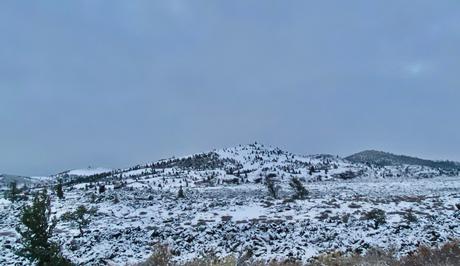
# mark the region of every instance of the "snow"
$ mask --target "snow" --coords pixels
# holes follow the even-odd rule
[[[79,176],[89,176],[104,173],[110,172],[113,170],[106,168],[89,168],[87,169],[78,169],[72,170],[68,172],[68,175]]]
[[[446,176],[437,169],[414,166],[371,167],[366,165],[350,163],[340,158],[326,155],[300,156],[271,147],[258,144],[212,151],[210,156],[195,155],[196,160],[206,161],[206,165],[164,160],[162,164],[142,165],[113,172],[113,176],[89,183],[77,183],[65,187],[65,199],[61,200],[52,195],[52,211],[57,217],[82,205],[99,209],[82,238],[72,224],[60,222],[57,226],[55,240],[61,244],[65,256],[74,262],[86,265],[98,265],[110,262],[115,265],[124,265],[143,260],[149,256],[155,243],[168,244],[172,250],[180,252],[176,260],[183,261],[213,250],[218,256],[234,255],[238,256],[251,248],[255,257],[261,259],[294,258],[307,261],[320,254],[333,251],[350,252],[364,250],[369,247],[394,248],[400,256],[412,251],[420,244],[438,245],[455,238],[460,238],[460,212],[455,205],[460,203],[460,178],[456,176]],[[0,198],[0,235],[0,246],[11,245],[11,249],[0,250],[0,265],[29,265],[14,254],[14,248],[18,248],[18,236],[14,231],[22,202],[11,203]],[[289,201],[292,194],[288,181],[292,175],[301,178],[310,193],[306,200]],[[269,197],[263,182],[267,174],[274,174],[276,182],[281,188],[280,199],[276,200]],[[386,223],[376,227],[373,221],[363,219],[366,213],[377,208],[386,212]],[[98,168],[94,169],[74,170],[77,175],[85,176],[112,170]],[[419,221],[409,224],[403,216],[410,210],[415,214]],[[339,177],[348,171],[355,173],[353,178],[344,180]],[[177,198],[179,186],[183,188],[186,196],[183,200]],[[106,185],[106,192],[98,194],[98,185]],[[313,165],[315,172],[308,171]]]
[[[12,203],[10,201],[6,199],[0,198],[0,206],[8,205]]]

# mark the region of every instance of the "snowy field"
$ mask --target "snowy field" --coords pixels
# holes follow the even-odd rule
[[[256,258],[265,259],[294,257],[306,261],[320,254],[333,251],[352,252],[362,252],[371,247],[394,249],[401,255],[411,251],[421,244],[438,245],[451,239],[460,238],[460,214],[455,205],[460,203],[460,179],[456,177],[439,177],[428,179],[380,180],[328,181],[305,183],[310,193],[308,199],[294,201],[286,200],[291,192],[286,184],[282,184],[281,200],[274,200],[268,197],[265,186],[258,184],[248,184],[233,186],[197,187],[184,187],[186,199],[177,199],[177,186],[160,189],[149,185],[155,178],[141,180],[127,179],[125,187],[115,190],[109,186],[104,194],[95,193],[95,189],[85,189],[85,183],[66,188],[64,201],[53,197],[53,212],[58,217],[82,204],[88,207],[97,207],[98,211],[83,237],[79,237],[79,230],[68,223],[60,222],[56,231],[56,240],[62,245],[64,254],[74,262],[86,265],[101,265],[108,264],[123,265],[140,261],[148,257],[156,242],[169,245],[178,260],[184,260],[212,252],[221,256],[229,254],[239,255],[251,249]],[[21,203],[12,203],[2,199],[0,203],[0,265],[29,265],[14,253],[19,238],[14,229],[18,222],[17,216]],[[375,209],[385,210],[385,223],[377,226],[374,221],[365,219],[365,213]],[[408,212],[415,216],[415,220],[408,221]],[[120,201],[114,202],[115,196]]]

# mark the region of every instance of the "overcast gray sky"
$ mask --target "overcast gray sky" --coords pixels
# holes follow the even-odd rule
[[[322,153],[346,155],[370,148],[430,158],[460,160],[460,1],[366,1],[249,1],[123,0],[33,1],[1,0],[0,5],[0,172],[33,175],[45,175],[72,168],[83,168],[91,165],[117,168],[168,157],[258,141],[301,154]]]

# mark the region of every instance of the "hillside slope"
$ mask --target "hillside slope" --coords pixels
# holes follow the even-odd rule
[[[387,166],[410,165],[414,165],[423,166],[440,169],[447,170],[447,171],[460,169],[460,163],[451,161],[437,161],[422,159],[416,157],[412,157],[403,155],[396,155],[391,153],[379,151],[371,150],[366,150],[347,157],[345,159],[352,162],[359,163],[368,164],[372,164],[380,166]]]
[[[67,171],[53,177],[53,180],[64,179],[64,199],[58,199],[54,193],[52,184],[45,182],[30,187],[23,194],[30,195],[43,187],[48,187],[51,197],[53,216],[59,219],[68,211],[73,211],[80,205],[97,210],[83,236],[74,224],[61,220],[56,229],[54,238],[61,246],[65,256],[80,265],[129,265],[147,258],[155,244],[168,245],[179,262],[211,252],[219,256],[233,255],[240,256],[250,251],[255,259],[292,259],[306,261],[326,252],[340,251],[344,253],[361,252],[373,247],[394,249],[400,255],[409,253],[420,244],[435,245],[460,237],[459,222],[459,203],[460,180],[457,176],[447,177],[444,170],[421,165],[401,165],[379,166],[353,162],[331,155],[300,156],[272,147],[256,143],[137,165],[126,169],[102,169]],[[18,224],[21,207],[27,201],[11,202],[1,199],[0,204],[0,246],[0,265],[31,265],[15,253],[20,244],[18,235],[15,229]],[[309,192],[306,200],[296,200],[289,184],[291,177],[298,177]],[[266,184],[267,177],[273,180],[280,189],[277,200],[268,194]],[[377,225],[374,218],[376,208],[384,213]],[[178,197],[181,186],[185,197]]]

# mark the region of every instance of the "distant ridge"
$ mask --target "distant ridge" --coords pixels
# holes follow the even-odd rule
[[[455,170],[460,169],[460,163],[451,161],[436,161],[424,159],[402,155],[397,155],[390,153],[381,151],[371,150],[366,150],[347,157],[345,159],[351,162],[358,163],[371,164],[381,166],[411,165],[427,166],[427,167],[443,169],[444,170]]]
[[[10,183],[10,182],[25,183],[30,182],[30,177],[22,176],[18,175],[4,174],[0,174],[0,182]]]

